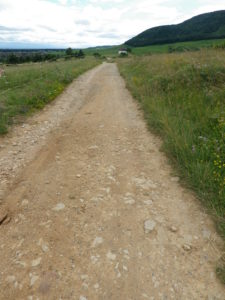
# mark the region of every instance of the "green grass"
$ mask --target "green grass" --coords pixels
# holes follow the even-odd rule
[[[126,81],[128,87],[143,109],[149,128],[161,136],[163,140],[163,149],[168,155],[184,183],[193,189],[204,204],[212,214],[215,219],[218,230],[225,240],[225,50],[203,50],[199,52],[166,54],[118,59],[119,68]],[[225,283],[225,271],[218,269],[218,273]]]
[[[121,47],[122,46],[111,46],[107,47],[96,47],[84,49],[83,50],[86,56],[87,55],[93,55],[94,53],[98,53],[102,56],[109,57],[116,57],[118,56],[118,52]]]
[[[23,116],[28,115],[38,109],[42,109],[45,105],[51,101],[64,90],[65,86],[72,82],[72,80],[84,72],[100,63],[100,61],[95,59],[92,56],[84,59],[74,59],[66,61],[50,62],[26,64],[15,66],[8,66],[4,67],[5,71],[4,76],[0,78],[0,134],[4,134],[8,132],[8,127],[19,120]]]
[[[218,40],[207,40],[197,41],[183,42],[170,44],[160,45],[151,45],[153,46],[140,47],[132,48],[132,54],[140,56],[141,55],[146,55],[163,53],[167,53],[171,51],[178,52],[196,51],[201,49],[204,48],[211,48],[215,46],[216,45],[220,45],[225,43],[225,39],[220,39]]]

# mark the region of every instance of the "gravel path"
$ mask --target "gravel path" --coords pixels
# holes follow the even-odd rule
[[[8,136],[0,140],[0,276],[0,299],[55,300],[75,299],[86,300],[192,299],[225,299],[225,289],[216,278],[214,270],[216,261],[220,256],[222,243],[215,231],[214,225],[192,194],[179,184],[179,178],[173,175],[164,154],[159,151],[160,143],[159,139],[149,133],[133,99],[128,92],[115,64],[105,63],[83,75],[71,85],[55,102],[23,124],[13,129]]]

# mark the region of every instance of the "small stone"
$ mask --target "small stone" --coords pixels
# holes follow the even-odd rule
[[[11,275],[9,276],[7,276],[6,280],[8,283],[12,283],[16,280],[15,276]]]
[[[202,234],[203,234],[203,238],[208,239],[210,238],[211,232],[209,230],[205,229],[203,229]]]
[[[90,150],[98,149],[98,146],[96,145],[92,145],[94,146],[89,147],[89,151]]]
[[[87,300],[87,298],[86,297],[81,295],[79,299],[80,300]]]
[[[49,250],[49,248],[46,244],[42,244],[41,249],[42,247],[43,252],[48,252]]]
[[[155,221],[150,219],[146,220],[144,223],[144,227],[145,233],[148,233],[153,231],[156,225]]]
[[[89,286],[89,284],[85,282],[82,283],[82,288],[86,289],[87,290]]]
[[[64,209],[65,208],[65,204],[63,203],[59,203],[52,209],[55,211],[59,211]]]
[[[39,265],[41,261],[41,258],[37,258],[37,259],[32,261],[31,265],[33,266],[31,267],[35,267]]]
[[[103,238],[101,237],[96,237],[92,244],[91,248],[92,246],[92,248],[97,246],[103,243]]]
[[[130,198],[130,199],[125,200],[125,204],[130,204],[131,205],[135,203],[135,200]]]
[[[25,220],[25,216],[22,214],[18,214],[18,216],[21,220]]]
[[[176,233],[178,229],[174,226],[172,226],[171,225],[170,230],[175,233],[175,231]]]
[[[92,255],[91,258],[92,263],[95,264],[97,263],[100,257],[98,254],[96,255]]]
[[[27,206],[29,202],[27,199],[24,199],[22,202],[22,206]]]
[[[31,274],[30,275],[30,279],[31,277],[30,282],[30,286],[33,286],[35,283],[39,278],[39,276]]]
[[[184,243],[183,248],[185,251],[190,251],[192,247],[190,246],[192,245],[185,244]]]
[[[116,258],[116,254],[113,254],[110,250],[107,254],[107,258],[110,260],[115,260]]]
[[[17,264],[25,268],[27,266],[26,262],[22,261],[16,261],[16,265]]]
[[[128,269],[124,264],[123,266],[123,270],[128,271]]]
[[[151,200],[146,200],[145,199],[144,204],[148,205],[152,205],[153,203],[153,201]]]
[[[95,289],[98,289],[99,288],[99,284],[97,282],[94,286]]]
[[[77,174],[76,177],[79,178],[82,176],[79,174]]]

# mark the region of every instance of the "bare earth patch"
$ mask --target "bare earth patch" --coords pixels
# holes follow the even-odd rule
[[[164,155],[159,150],[161,141],[149,133],[134,101],[126,89],[115,64],[103,64],[78,78],[53,104],[39,114],[29,119],[27,123],[13,129],[8,136],[0,139],[0,190],[2,219],[10,218],[5,225],[3,221],[0,226],[0,299],[77,299],[81,300],[106,299],[225,299],[225,289],[215,276],[215,263],[221,255],[221,240],[217,235],[212,222],[192,194],[179,185],[179,178],[171,176],[171,170]]]

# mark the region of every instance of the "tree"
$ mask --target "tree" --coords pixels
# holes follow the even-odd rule
[[[71,49],[70,47],[66,49],[66,55],[68,56],[72,56],[73,52],[72,47]]]
[[[85,55],[83,51],[81,50],[79,50],[78,55],[79,58],[84,58]]]
[[[96,58],[100,58],[101,56],[98,52],[94,52],[96,53],[93,53],[93,56]]]
[[[14,54],[13,53],[9,55],[7,59],[7,63],[11,64],[15,64],[18,63],[19,60],[18,57]]]

